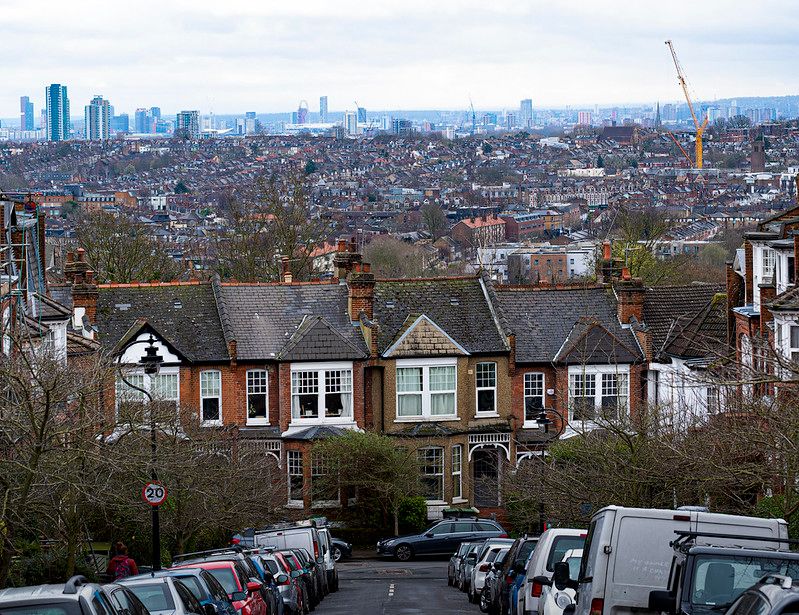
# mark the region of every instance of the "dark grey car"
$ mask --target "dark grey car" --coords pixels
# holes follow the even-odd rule
[[[487,519],[445,519],[435,523],[422,533],[394,538],[383,539],[377,543],[377,554],[382,555],[393,556],[400,561],[407,561],[417,555],[450,555],[464,542],[470,542],[492,538],[506,538],[507,534],[500,524],[493,520]]]

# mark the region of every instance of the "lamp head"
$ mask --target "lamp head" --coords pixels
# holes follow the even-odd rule
[[[164,359],[158,354],[158,349],[155,344],[155,339],[151,333],[145,349],[145,354],[139,361],[146,375],[153,375],[157,374],[160,366]]]

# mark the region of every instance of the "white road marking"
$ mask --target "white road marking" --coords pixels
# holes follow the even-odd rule
[[[395,589],[395,583],[394,585],[393,583],[389,585],[388,595],[389,597],[393,597]]]

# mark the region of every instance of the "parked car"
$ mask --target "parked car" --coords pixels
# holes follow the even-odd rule
[[[511,547],[508,554],[503,563],[499,576],[501,580],[496,593],[492,593],[488,612],[500,615],[508,615],[510,608],[510,597],[511,587],[519,576],[523,577],[527,567],[527,563],[539,540],[537,536],[524,535],[516,540]]]
[[[490,519],[461,519],[453,520],[445,519],[435,523],[420,534],[415,534],[392,538],[381,539],[377,544],[377,554],[387,556],[392,556],[401,561],[407,561],[418,555],[445,555],[450,554],[456,550],[462,542],[472,542],[476,540],[491,538],[507,538],[507,534],[500,524]]]
[[[240,560],[201,560],[175,566],[173,570],[184,568],[202,568],[209,571],[219,582],[225,590],[234,607],[243,615],[267,615],[267,606],[261,594],[262,584],[256,577],[250,576],[249,569],[245,567]]]
[[[324,569],[326,576],[325,593],[328,593],[337,591],[339,582],[338,577],[338,572],[336,566],[336,560],[333,551],[332,537],[330,531],[327,527],[320,527],[318,531],[320,539],[323,560],[322,565]],[[351,544],[348,549],[351,556]]]
[[[736,599],[724,615],[773,615],[794,614],[799,612],[799,590],[793,586],[793,578],[783,575],[771,574],[766,576]]]
[[[482,589],[478,601],[480,609],[483,613],[491,613],[492,605],[499,601],[495,597],[501,589],[500,583],[503,579],[501,576],[502,567],[509,553],[509,548],[502,548],[499,552],[490,567],[485,577]]]
[[[267,553],[259,555],[272,573],[277,584],[283,607],[283,612],[289,615],[299,615],[305,612],[302,593],[301,582],[298,575],[293,575],[292,570],[281,554],[277,553]]]
[[[208,615],[237,615],[236,610],[223,587],[209,571],[199,568],[187,568],[176,570],[165,570],[129,577],[124,580],[129,581],[140,579],[151,579],[169,576],[179,579],[193,594]]]
[[[64,584],[43,585],[26,587],[10,588],[0,590],[0,611],[5,615],[48,615],[61,613],[71,615],[149,615],[147,609],[129,589],[117,584],[100,585],[95,583],[89,583],[85,577],[77,575],[72,577]]]
[[[681,613],[687,615],[707,615],[718,612],[723,607],[728,607],[746,590],[768,574],[773,574],[799,578],[799,553],[785,550],[777,551],[737,547],[693,546],[681,540],[674,543],[674,551],[668,589],[650,592],[649,605],[651,610],[668,613]],[[767,538],[763,547],[773,543],[773,539]],[[790,545],[786,541],[784,549]]]
[[[649,605],[650,591],[666,589],[674,553],[671,545],[678,531],[690,530],[694,532],[782,539],[787,539],[787,523],[783,520],[728,515],[695,510],[667,510],[627,508],[612,506],[596,511],[591,520],[578,579],[569,579],[577,590],[576,615],[586,615],[598,611],[611,615],[621,611],[631,611],[653,613]],[[713,543],[720,546],[732,546],[742,541],[738,540],[713,537]]]
[[[324,589],[326,585],[324,579],[326,572],[323,565],[310,558],[307,552],[303,549],[291,549],[290,551],[294,554],[299,561],[305,573],[307,573],[310,585],[311,603],[314,607],[320,603],[324,596]]]
[[[331,536],[331,548],[332,556],[335,562],[338,562],[352,557],[352,544],[345,541]]]
[[[527,615],[539,615],[539,606],[542,593],[545,586],[540,581],[544,579],[551,579],[555,569],[555,564],[562,561],[566,553],[571,550],[582,548],[585,542],[587,534],[584,529],[554,528],[544,531],[541,535],[528,563],[526,570],[526,577],[523,588],[518,597],[517,612]]]
[[[455,585],[459,567],[462,559],[466,554],[472,543],[465,542],[461,544],[455,552],[450,558],[448,565],[448,585],[451,586]]]
[[[459,571],[456,580],[456,584],[461,591],[468,593],[472,571],[477,560],[477,556],[485,541],[470,543],[469,549],[461,561]]]
[[[150,577],[139,575],[120,580],[119,584],[129,589],[145,606],[152,615],[206,615],[206,611],[191,591],[179,578],[172,576]]]
[[[485,542],[478,553],[476,561],[471,573],[470,584],[470,588],[467,594],[470,602],[477,604],[480,599],[480,594],[483,588],[486,576],[501,551],[509,549],[513,542],[511,539],[492,539]]]
[[[575,599],[575,589],[568,587],[559,588],[553,584],[552,580],[545,576],[540,576],[538,581],[543,587],[539,602],[539,609],[540,615],[563,615],[564,609],[573,604]],[[568,565],[570,577],[576,578],[579,569],[583,551],[582,549],[571,549],[564,554],[562,561]]]
[[[273,574],[264,561],[260,558],[260,553],[254,552],[250,552],[247,556],[258,572],[259,578],[263,582],[262,595],[267,605],[267,611],[270,615],[275,614],[282,615],[283,608],[278,588]]]
[[[315,604],[313,594],[313,579],[311,574],[304,569],[300,561],[292,551],[288,550],[276,551],[276,554],[281,555],[291,570],[291,576],[299,581],[303,605],[307,613],[308,612],[315,609]]]

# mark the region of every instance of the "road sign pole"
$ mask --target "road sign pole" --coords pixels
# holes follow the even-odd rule
[[[152,562],[152,567],[155,572],[161,570],[161,556],[160,525],[159,510],[160,506],[152,506],[152,551],[153,555]]]

